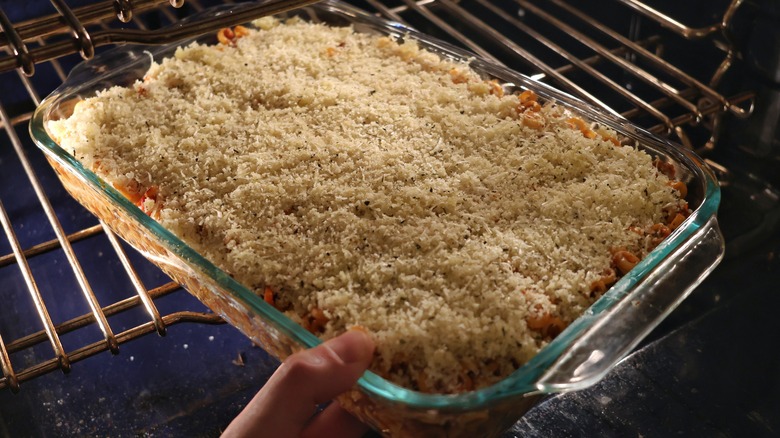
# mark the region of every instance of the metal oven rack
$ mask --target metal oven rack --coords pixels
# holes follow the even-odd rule
[[[167,327],[182,322],[215,324],[222,322],[218,316],[203,310],[160,311],[158,303],[163,297],[183,293],[178,286],[158,274],[152,276],[159,285],[149,288],[144,261],[120,242],[104,224],[65,220],[75,209],[65,197],[26,138],[26,127],[34,107],[57,83],[36,83],[37,71],[46,70],[61,83],[75,53],[89,59],[100,46],[121,42],[156,43],[175,41],[189,34],[211,31],[311,1],[304,0],[267,3],[226,18],[195,21],[174,30],[155,30],[211,3],[204,0],[186,2],[186,13],[179,12],[183,1],[125,0],[95,1],[79,7],[69,7],[64,0],[51,0],[54,11],[15,23],[0,9],[1,44],[0,73],[3,83],[20,83],[22,98],[0,96],[0,119],[5,135],[0,142],[0,151],[10,151],[0,166],[21,166],[25,179],[13,182],[13,190],[0,192],[0,219],[5,237],[0,242],[0,274],[14,270],[17,280],[0,285],[0,388],[18,392],[25,381],[58,369],[67,373],[76,362],[105,351],[118,352],[120,344],[150,333],[165,334]],[[651,131],[676,138],[681,144],[705,153],[716,146],[719,120],[727,113],[744,118],[752,109],[753,92],[743,91],[724,96],[716,88],[738,58],[729,36],[731,21],[744,1],[732,0],[721,8],[714,21],[689,26],[639,0],[607,0],[611,7],[632,11],[629,22],[610,22],[610,13],[598,15],[586,10],[588,3],[571,0],[420,0],[354,0],[358,6],[459,44],[481,55],[548,82],[611,113],[637,121]],[[692,73],[665,57],[666,48],[683,42],[717,52],[718,63]],[[126,279],[124,299],[89,280],[83,265],[101,264]],[[84,254],[73,247],[96,238],[106,240],[111,254]],[[71,346],[62,340],[71,333],[96,328],[100,331],[94,342]],[[23,211],[29,207],[42,210],[44,231],[30,233]],[[56,285],[44,277],[52,267],[49,259],[64,260],[57,268],[76,280]],[[54,312],[63,302],[81,301],[85,312],[69,317]],[[125,323],[118,328],[110,322],[116,315],[141,309],[141,322]],[[7,321],[34,321],[32,332],[7,334]],[[20,310],[19,301],[27,302],[29,309]],[[696,130],[705,132],[703,136],[689,135]]]

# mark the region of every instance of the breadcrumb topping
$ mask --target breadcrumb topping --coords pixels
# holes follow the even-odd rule
[[[129,88],[113,87],[79,103],[70,118],[50,123],[49,128],[62,147],[121,190],[181,239],[296,321],[327,339],[357,325],[370,332],[378,346],[372,370],[403,386],[427,392],[459,392],[492,384],[522,365],[587,308],[615,278],[615,263],[637,262],[617,250],[642,258],[650,248],[650,227],[668,221],[668,211],[685,209],[678,192],[645,152],[619,144],[607,130],[589,127],[556,105],[538,103],[534,96],[505,94],[497,83],[483,80],[467,67],[421,49],[418,44],[295,20],[283,23],[263,18],[255,29],[222,32],[219,46],[189,45],[150,69],[145,78]]]

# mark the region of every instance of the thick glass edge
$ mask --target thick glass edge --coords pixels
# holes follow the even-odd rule
[[[335,14],[370,26],[387,34],[402,37],[410,37],[421,42],[424,47],[454,59],[469,62],[478,71],[492,75],[516,85],[533,89],[544,97],[564,104],[582,113],[592,120],[604,123],[624,134],[628,134],[678,160],[705,182],[703,202],[682,225],[596,302],[579,318],[529,362],[501,381],[489,387],[463,394],[449,395],[421,393],[398,386],[368,371],[359,381],[359,386],[367,393],[394,402],[418,408],[472,409],[487,406],[503,398],[538,392],[535,382],[551,364],[560,357],[574,340],[597,320],[598,316],[631,293],[631,288],[658,264],[715,215],[720,199],[720,192],[716,179],[705,163],[694,154],[668,141],[659,138],[623,120],[600,111],[565,93],[513,71],[480,59],[476,55],[441,41],[436,40],[398,23],[379,19],[357,8],[332,0],[328,0],[306,8]],[[30,123],[30,134],[38,146],[52,158],[69,169],[89,186],[104,193],[112,205],[125,211],[138,221],[140,226],[165,243],[167,247],[190,265],[209,277],[253,311],[270,321],[292,339],[308,349],[322,342],[233,279],[146,215],[116,190],[78,162],[49,136],[44,125],[44,117],[52,106],[71,91],[67,81],[37,107]],[[101,59],[99,55],[90,62],[98,64]],[[126,46],[114,50],[129,50]]]
[[[548,393],[580,389],[589,386],[603,378],[619,360],[624,357],[689,295],[715,268],[723,258],[725,251],[725,242],[718,225],[716,216],[712,216],[683,243],[684,248],[695,247],[695,252],[691,250],[671,253],[648,273],[643,281],[649,282],[649,287],[634,290],[629,299],[618,301],[612,310],[617,310],[614,318],[597,321],[589,332],[576,340],[565,354],[549,368],[537,382],[537,388],[542,392]],[[610,339],[614,339],[610,335],[619,336],[625,333],[623,328],[614,329],[611,325],[621,319],[625,320],[627,314],[629,318],[641,318],[647,322],[631,333],[629,342],[619,343],[617,349],[611,352],[599,347],[611,347],[610,343],[594,346],[588,336],[597,333]],[[678,293],[672,295],[656,292],[668,289],[668,282],[676,283],[682,275],[685,279]],[[581,352],[587,352],[589,357],[583,361]],[[567,366],[576,366],[574,373]],[[649,296],[642,293],[648,292]],[[675,272],[668,274],[670,270]],[[622,327],[618,324],[614,327]]]

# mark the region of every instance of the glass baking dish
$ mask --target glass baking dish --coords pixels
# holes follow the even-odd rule
[[[704,162],[690,151],[648,133],[619,118],[603,113],[564,93],[399,24],[385,21],[348,5],[331,0],[279,15],[283,17],[297,16],[334,25],[352,25],[357,31],[418,40],[420,46],[445,57],[466,62],[487,79],[497,79],[508,93],[531,89],[544,101],[553,101],[587,121],[610,127],[623,137],[675,169],[676,178],[688,184],[687,200],[692,212],[685,222],[529,362],[508,377],[489,387],[454,395],[427,394],[400,387],[368,371],[353,389],[338,398],[341,405],[387,436],[490,436],[507,429],[544,394],[579,389],[597,382],[693,290],[721,260],[725,248],[715,215],[721,197],[716,178]],[[172,55],[175,48],[193,41],[215,43],[214,33],[166,46],[124,46],[113,49],[75,67],[65,82],[39,105],[30,123],[30,133],[69,192],[113,230],[213,310],[280,360],[297,350],[317,345],[320,340],[230,277],[161,226],[57,144],[46,130],[47,122],[69,116],[77,102],[113,85],[129,86],[144,76],[151,63]],[[230,14],[242,5],[209,9],[206,14]]]

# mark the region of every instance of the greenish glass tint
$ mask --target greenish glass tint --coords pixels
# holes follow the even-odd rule
[[[391,408],[401,406],[404,411],[390,412],[402,419],[409,410],[425,411],[433,415],[461,414],[472,411],[489,411],[494,406],[510,404],[536,394],[582,388],[600,379],[668,314],[721,260],[725,246],[715,218],[721,194],[713,173],[699,157],[677,145],[653,135],[621,119],[597,110],[577,99],[513,71],[481,59],[472,54],[394,22],[384,21],[355,8],[336,1],[325,2],[287,13],[281,17],[297,16],[334,25],[352,25],[356,31],[417,40],[421,47],[450,59],[467,62],[487,79],[498,79],[508,94],[529,88],[544,100],[567,108],[587,121],[610,127],[652,155],[674,166],[678,178],[687,184],[692,215],[663,242],[535,357],[512,374],[493,386],[456,395],[425,394],[400,387],[368,371],[360,380],[358,389],[379,405]],[[150,255],[150,259],[161,265],[179,266],[208,284],[216,298],[229,304],[216,311],[252,338],[256,329],[244,325],[225,308],[231,306],[262,321],[302,348],[316,346],[320,340],[282,314],[200,255],[141,211],[111,186],[87,169],[52,139],[46,129],[46,121],[69,116],[75,102],[113,85],[128,85],[143,77],[152,59],[158,61],[172,54],[175,48],[195,40],[205,42],[214,41],[213,34],[163,47],[118,47],[76,67],[63,85],[46,98],[34,114],[30,124],[31,136],[53,164],[70,191],[76,183],[97,194],[105,208],[104,219],[111,226],[110,214],[129,218],[136,233],[161,245],[170,256]],[[206,14],[225,14],[241,5],[209,10]],[[528,407],[524,407],[511,413],[516,420]],[[377,421],[375,427],[388,429]]]

